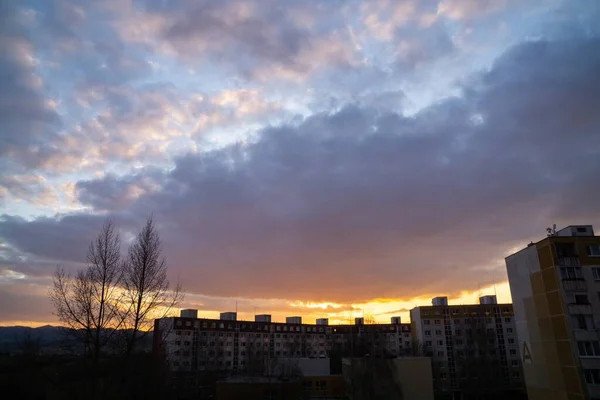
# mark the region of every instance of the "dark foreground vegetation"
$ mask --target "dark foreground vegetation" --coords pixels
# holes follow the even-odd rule
[[[59,355],[38,356],[27,354],[12,356],[0,355],[0,391],[2,398],[11,399],[153,399],[173,398],[172,380],[163,363],[150,354],[139,354],[127,357],[107,357],[95,362],[79,357]]]

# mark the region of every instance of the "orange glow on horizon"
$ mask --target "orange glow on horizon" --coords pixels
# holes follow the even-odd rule
[[[431,298],[436,295],[427,295],[405,300],[396,298],[378,298],[368,302],[346,304],[334,302],[317,302],[280,299],[273,303],[273,308],[279,304],[284,307],[279,307],[277,311],[271,311],[267,308],[261,308],[256,314],[272,314],[272,322],[284,322],[286,316],[301,316],[304,323],[315,323],[316,318],[329,318],[329,324],[354,324],[354,317],[373,317],[377,323],[389,323],[392,316],[400,316],[404,324],[410,322],[410,314],[409,310],[415,307],[431,305]],[[458,296],[448,295],[450,305],[471,304],[478,304],[478,298],[483,295],[497,294],[498,303],[511,303],[511,296],[508,281],[482,288],[478,291],[461,291]],[[33,321],[13,320],[11,321],[1,321],[0,326],[13,326],[38,327],[46,325],[61,325],[59,321]],[[201,318],[219,319],[219,312],[232,310],[199,310],[197,315]],[[254,321],[254,312],[247,309],[238,311],[238,320]],[[178,316],[180,309],[172,309],[168,316]],[[438,296],[445,296],[443,292]],[[196,308],[187,306],[182,308]],[[245,299],[249,301],[253,299]]]

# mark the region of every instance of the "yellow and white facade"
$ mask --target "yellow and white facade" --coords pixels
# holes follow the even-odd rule
[[[509,256],[505,259],[513,303],[517,335],[529,400],[546,399],[600,399],[600,236],[595,236],[592,225],[570,226],[558,231],[550,230],[547,237]]]

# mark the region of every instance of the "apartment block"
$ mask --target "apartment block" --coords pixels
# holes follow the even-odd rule
[[[482,296],[479,304],[463,305],[448,305],[447,297],[437,297],[432,300],[432,305],[417,307],[411,310],[411,327],[416,349],[415,354],[431,357],[436,398],[460,399],[472,397],[479,398],[518,398],[524,395],[521,359],[519,355],[513,309],[512,304],[497,304],[496,296]]]
[[[519,346],[521,350],[526,387],[530,399],[600,399],[600,278],[600,236],[595,236],[592,225],[573,225],[557,231],[554,227],[548,229],[547,236],[536,243],[531,243],[521,250],[509,256],[505,259],[514,307]]]
[[[154,351],[163,352],[173,371],[195,371],[212,370],[237,372],[254,370],[269,366],[275,359],[295,357],[323,357],[373,354],[379,356],[402,356],[410,353],[412,349],[411,330],[410,324],[403,324],[399,317],[393,317],[390,324],[366,324],[361,320],[355,325],[329,325],[327,319],[319,319],[316,324],[302,323],[301,317],[288,317],[285,322],[272,322],[270,315],[257,315],[254,321],[238,321],[236,313],[221,313],[220,319],[207,319],[197,318],[197,310],[183,310],[180,317],[156,319],[154,329]]]

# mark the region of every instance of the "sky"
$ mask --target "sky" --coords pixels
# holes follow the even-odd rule
[[[600,4],[593,0],[320,0],[102,0],[0,0],[0,325],[57,323],[47,293],[57,264],[73,272],[84,267],[86,249],[108,215],[121,230],[123,252],[148,215],[153,215],[161,236],[172,282],[181,281],[187,294],[182,308],[199,308],[201,316],[216,317],[220,311],[238,310],[241,319],[252,319],[253,313],[271,313],[277,321],[288,315],[302,315],[307,323],[324,316],[339,322],[368,313],[382,323],[399,314],[407,322],[410,307],[429,304],[432,297],[445,294],[453,305],[476,302],[479,295],[496,293],[500,301],[511,301],[503,257],[545,236],[548,225],[591,224],[600,232]]]

